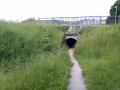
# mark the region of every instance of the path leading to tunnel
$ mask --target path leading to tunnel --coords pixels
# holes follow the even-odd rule
[[[69,53],[71,60],[72,63],[74,64],[72,68],[71,69],[71,74],[70,72],[71,78],[69,80],[69,84],[67,88],[67,90],[86,90],[86,87],[84,81],[84,77],[82,75],[82,69],[80,67],[79,62],[78,64],[77,59],[76,61],[73,55],[74,50],[72,47],[70,50],[69,48]]]

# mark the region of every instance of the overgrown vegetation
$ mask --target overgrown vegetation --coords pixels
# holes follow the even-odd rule
[[[61,48],[60,46],[64,32],[63,32],[59,30],[54,26],[50,25],[44,25],[36,22],[28,23],[30,22],[24,23],[14,23],[0,22],[0,90],[65,90],[67,86],[68,82],[69,73],[71,65],[69,58],[69,56],[66,48],[64,47]]]
[[[56,28],[60,31],[66,32],[69,28],[69,26],[67,26],[57,25]]]
[[[82,68],[83,74],[85,78],[85,82],[87,85],[87,89],[90,90],[119,90],[120,88],[120,25],[112,25],[110,26],[106,26],[90,27],[82,29],[82,35],[80,40],[77,45],[75,49],[75,56]]]

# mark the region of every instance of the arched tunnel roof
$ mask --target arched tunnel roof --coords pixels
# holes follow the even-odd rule
[[[76,39],[74,40],[78,41],[77,37],[79,36],[66,36],[66,40],[69,39]]]

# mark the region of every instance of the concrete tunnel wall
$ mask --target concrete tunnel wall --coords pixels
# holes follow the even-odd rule
[[[66,40],[66,45],[70,48],[74,48],[74,47],[77,42],[77,40],[73,38],[69,38],[67,39]]]

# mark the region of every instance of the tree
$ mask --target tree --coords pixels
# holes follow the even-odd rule
[[[25,22],[35,22],[36,21],[35,18],[29,18],[29,19],[22,21]]]
[[[110,23],[115,23],[116,8],[115,8],[117,5],[117,16],[116,20],[118,24],[118,21],[120,13],[120,0],[118,0],[114,3],[113,7],[112,5],[110,11],[110,15],[107,19],[107,21],[108,25]]]

